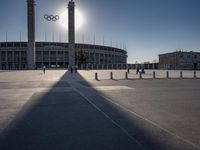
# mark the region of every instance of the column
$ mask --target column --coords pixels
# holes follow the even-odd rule
[[[58,51],[56,49],[56,67],[57,69],[58,61]]]
[[[6,71],[8,68],[8,50],[5,51],[6,57]]]
[[[48,57],[48,64],[50,68],[51,62],[50,55],[51,57],[50,51],[48,51],[48,55],[49,59]]]
[[[20,49],[19,54],[19,67],[20,71],[22,68],[22,61],[21,63],[22,57],[22,53]]]
[[[0,50],[0,70],[2,70],[2,59],[1,61],[2,55],[1,57],[2,53]]]
[[[97,64],[96,59],[96,53],[94,51],[94,63],[92,64]]]
[[[75,8],[75,2],[74,4],[73,0],[71,0],[68,4],[68,35],[69,51],[68,49],[69,54],[68,52],[69,58],[69,67],[74,66],[75,64],[75,10],[74,12]]]
[[[35,69],[35,0],[27,0],[27,14],[28,20],[27,18],[28,30],[28,42],[27,59],[27,65],[28,69]]]
[[[15,66],[14,53],[14,49],[12,52],[12,70],[15,70]]]
[[[63,68],[66,68],[65,63],[65,51],[63,49]]]
[[[89,61],[90,64],[91,62],[91,54],[92,53],[88,52],[89,58],[88,62]]]
[[[99,61],[98,59],[100,65],[101,63],[101,53],[99,53]]]
[[[41,52],[42,57],[41,55],[42,59],[41,61],[43,65],[44,63],[44,47]],[[41,65],[41,67],[42,67],[42,66]]]

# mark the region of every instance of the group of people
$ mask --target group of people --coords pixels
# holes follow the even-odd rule
[[[144,67],[141,67],[137,66],[136,70],[136,74],[140,73],[144,73],[145,75]],[[71,75],[75,70],[75,73],[77,73],[78,67],[76,64],[75,66],[71,66],[70,69]],[[43,74],[45,74],[46,68],[45,64],[44,66],[43,64]],[[130,67],[128,67],[127,72],[130,73]]]
[[[141,67],[137,66],[136,70],[136,74],[141,73],[145,74],[145,72],[144,67]],[[127,68],[127,73],[130,73],[130,67]]]
[[[70,69],[70,70],[72,74],[74,70],[76,74],[77,73],[78,67],[76,64],[75,66],[71,66]]]
[[[136,70],[136,74],[141,73],[145,74],[144,67],[141,67],[137,66]]]
[[[70,72],[73,73],[75,71],[76,74],[78,70],[78,66],[76,64],[75,66],[71,66],[70,68]],[[43,74],[45,74],[46,70],[46,66],[44,65],[43,64],[42,71],[43,69]]]

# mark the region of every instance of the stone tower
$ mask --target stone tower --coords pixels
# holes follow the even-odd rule
[[[74,64],[75,66],[75,4],[73,0],[71,0],[68,5],[68,39],[69,47],[68,51],[69,59],[69,67],[73,66]]]
[[[35,69],[35,0],[27,0],[27,17],[28,33],[28,43],[27,60],[27,66],[29,70]]]

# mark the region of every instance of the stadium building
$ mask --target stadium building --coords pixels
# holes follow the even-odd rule
[[[36,69],[41,67],[44,65],[48,68],[68,68],[72,66],[77,65],[82,69],[116,69],[120,68],[122,69],[127,67],[127,54],[126,50],[121,49],[112,47],[98,45],[84,44],[75,43],[75,4],[73,0],[70,0],[68,4],[68,37],[69,41],[65,43],[57,42],[35,42],[35,0],[27,0],[27,12],[28,42],[0,42],[0,70],[7,70]],[[50,15],[49,22],[53,15]]]
[[[92,69],[110,69],[125,68],[127,60],[127,53],[125,50],[117,48],[98,45],[80,44],[75,44],[75,62],[79,67],[81,69],[91,68]],[[36,63],[35,67],[40,68],[44,65],[49,68],[67,68],[69,64],[68,48],[68,43],[45,42],[36,42]],[[27,63],[27,59],[28,43],[26,42],[0,42],[0,70],[15,70],[28,69]]]

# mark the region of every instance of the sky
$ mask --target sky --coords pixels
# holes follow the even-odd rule
[[[158,60],[158,55],[163,53],[172,52],[177,50],[190,51],[195,51],[200,52],[200,0],[74,0],[76,7],[78,16],[77,17],[77,23],[80,27],[76,31],[76,42],[79,43],[98,44],[122,48],[126,48],[128,53],[128,63],[143,62],[150,62]],[[45,14],[51,15],[50,14],[62,16],[67,12],[67,7],[69,0],[36,0],[36,41],[45,41],[45,32],[47,41],[58,41],[67,42],[68,40],[67,22],[65,27],[63,27],[63,16],[58,22],[50,22],[44,19]],[[27,15],[26,0],[0,0],[0,41],[6,41],[6,31],[7,33],[7,41],[27,41]],[[80,25],[80,20],[82,21]]]

